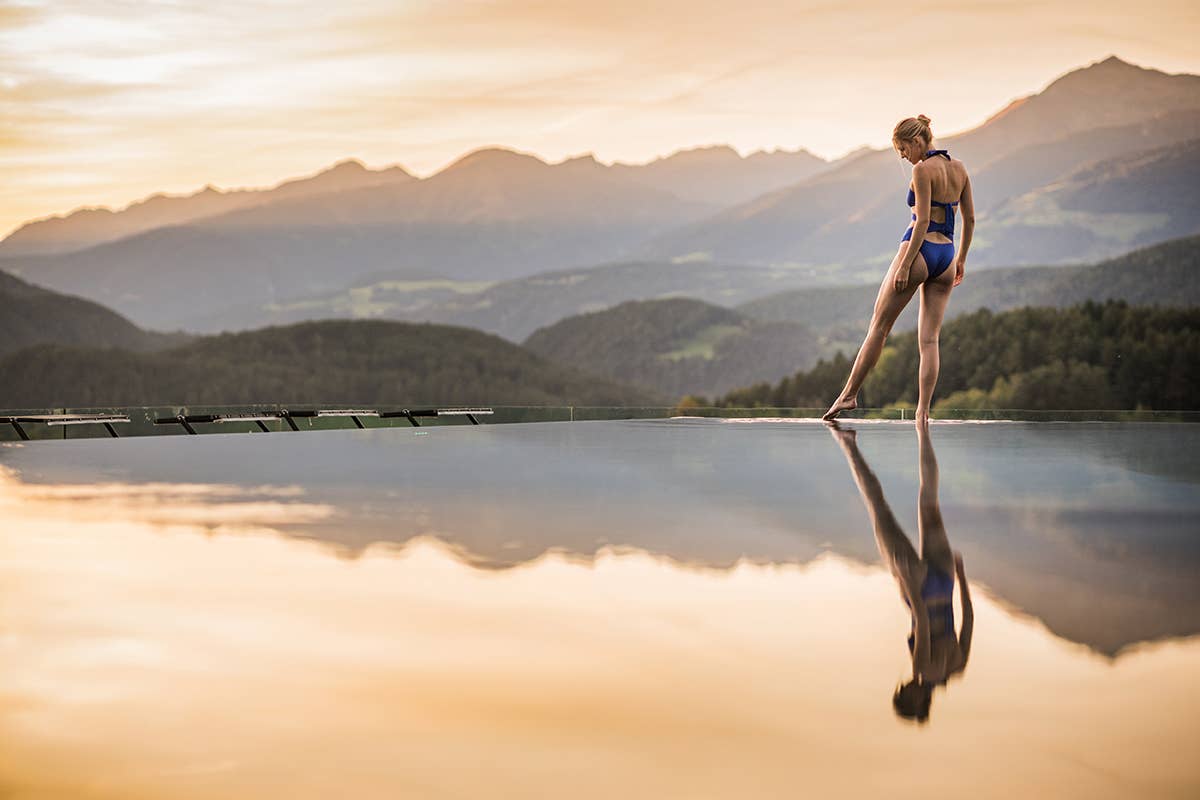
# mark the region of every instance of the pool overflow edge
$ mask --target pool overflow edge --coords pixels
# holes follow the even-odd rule
[[[21,424],[41,423],[47,426],[60,426],[98,424],[102,425],[112,438],[120,438],[112,424],[116,423],[130,423],[129,415],[109,414],[40,414],[33,415],[0,416],[0,424],[9,424],[15,431],[21,441],[29,441],[30,437]],[[64,426],[64,439],[66,430]]]
[[[156,417],[153,421],[155,425],[179,424],[190,435],[198,435],[195,424],[213,424],[254,422],[262,432],[270,432],[266,421],[283,420],[295,433],[300,430],[295,420],[304,419],[349,417],[358,429],[366,429],[361,418],[370,417],[381,419],[406,418],[413,427],[420,427],[417,417],[443,417],[466,416],[471,425],[480,425],[478,417],[495,413],[491,408],[483,407],[465,408],[443,408],[405,409],[397,411],[381,411],[373,409],[283,409],[277,412],[270,411],[249,413],[176,415],[164,417]]]
[[[422,427],[421,419],[465,417],[468,424],[480,426],[483,415],[493,424],[530,422],[694,418],[747,418],[818,419],[823,410],[811,408],[738,408],[659,406],[650,407],[578,406],[423,407],[382,410],[375,408],[330,406],[294,409],[280,405],[229,407],[210,407],[210,413],[188,413],[189,406],[180,406],[138,407],[72,410],[68,408],[0,410],[0,440],[5,439],[3,432],[10,427],[20,441],[45,440],[60,437],[34,433],[30,426],[39,426],[44,430],[62,427],[62,439],[93,438],[96,434],[87,429],[102,426],[109,438],[126,438],[165,433],[169,427],[188,435],[220,430],[249,432],[302,431],[299,420],[306,420],[310,429],[332,429],[329,424],[317,425],[317,421],[347,418],[358,430],[368,428],[363,419],[407,420],[411,427]],[[944,421],[1200,423],[1200,411],[1124,409],[1114,410],[942,409],[935,413],[935,419]],[[841,416],[844,420],[911,421],[913,408],[891,407],[883,408],[861,408]],[[81,429],[81,435],[68,435],[68,430]]]

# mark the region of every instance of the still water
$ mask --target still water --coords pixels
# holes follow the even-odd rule
[[[852,422],[840,432],[808,422],[670,420],[44,442],[0,447],[0,796],[7,798],[418,798],[637,797],[924,796],[937,782],[973,796],[1196,797],[1200,781],[1200,427],[1162,424],[935,423],[923,439],[910,424]],[[970,612],[957,578],[951,584],[951,629],[915,625],[906,597],[924,605],[923,575],[954,573],[952,552],[961,554]],[[892,694],[909,683],[925,694],[920,714],[902,713]]]

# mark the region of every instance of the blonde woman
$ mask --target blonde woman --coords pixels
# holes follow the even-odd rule
[[[947,151],[930,148],[933,138],[928,117],[922,115],[899,122],[893,131],[893,146],[899,156],[914,165],[906,203],[913,208],[912,220],[880,288],[869,327],[844,388],[822,419],[828,420],[857,407],[857,396],[865,379],[878,360],[893,323],[919,288],[921,292],[918,331],[920,356],[918,401],[916,415],[918,424],[928,423],[929,410],[939,371],[939,332],[952,289],[963,281],[966,257],[974,230],[974,208],[969,176],[964,163],[950,157]],[[956,206],[960,206],[963,219],[962,243],[956,259],[953,240]]]

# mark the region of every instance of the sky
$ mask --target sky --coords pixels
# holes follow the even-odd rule
[[[1038,92],[1060,75],[1111,56],[1170,73],[1200,73],[1200,3],[1190,0],[1131,3],[1126,0],[956,0],[952,3],[827,0],[707,2],[703,0],[495,0],[320,0],[163,1],[95,0],[0,0],[0,236],[30,219],[96,205],[118,208],[155,192],[190,193],[210,184],[222,188],[272,185],[354,157],[374,168],[397,164],[423,178],[478,147],[499,146],[532,153],[552,163],[590,152],[602,162],[643,163],[686,148],[726,143],[740,152],[804,149],[829,160],[863,146],[887,147],[895,122],[924,112],[938,136],[975,128],[1013,99]]]

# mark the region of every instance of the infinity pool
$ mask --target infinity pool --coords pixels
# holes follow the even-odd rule
[[[1081,423],[934,423],[922,442],[911,423],[850,422],[839,432],[812,422],[673,419],[47,442],[0,446],[0,798],[396,798],[924,796],[935,779],[973,796],[1196,797],[1200,789],[1200,426]],[[916,553],[935,519],[962,560],[975,612],[965,668],[934,690],[923,720],[905,718],[893,705],[893,691],[913,676],[908,607],[883,551],[906,535]],[[965,620],[961,594],[954,594],[954,622]]]

